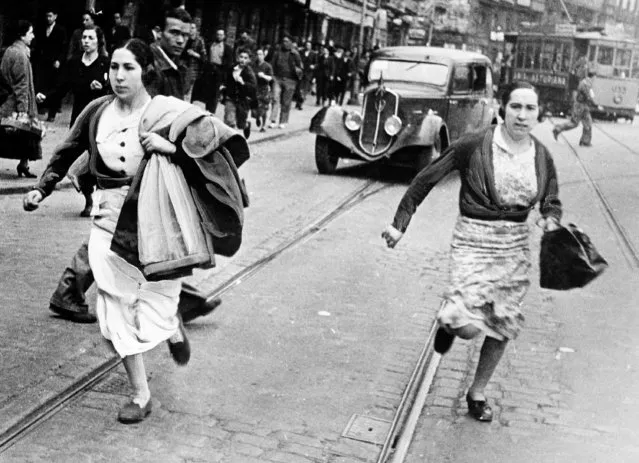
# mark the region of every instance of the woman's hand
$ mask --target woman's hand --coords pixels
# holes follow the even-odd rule
[[[43,197],[41,192],[37,190],[32,190],[24,195],[23,200],[23,207],[25,211],[34,211],[39,207],[39,203],[42,201]]]
[[[152,152],[160,154],[170,155],[176,153],[176,146],[172,143],[159,135],[155,133],[143,132],[139,136],[141,145],[147,153]]]
[[[95,91],[96,90],[102,90],[103,88],[102,84],[96,80],[93,80],[90,84],[90,89]]]
[[[391,225],[388,225],[382,233],[381,235],[383,239],[385,239],[386,243],[389,248],[394,248],[401,239],[403,237],[403,233]]]
[[[36,95],[36,102],[39,104],[43,103],[46,99],[46,95],[45,95],[42,93],[38,92]]]

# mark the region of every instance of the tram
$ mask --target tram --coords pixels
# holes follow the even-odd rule
[[[559,24],[552,26],[546,25],[528,26],[519,31],[504,34],[504,63],[501,70],[500,87],[516,80],[526,80],[536,85],[540,93],[540,105],[544,115],[564,115],[569,114],[579,81],[586,75],[587,70],[592,70],[595,74],[592,80],[595,98],[598,108],[592,112],[594,117],[614,119],[623,118],[633,121],[639,94],[639,44],[631,39],[608,35],[601,29],[579,29],[574,25]]]

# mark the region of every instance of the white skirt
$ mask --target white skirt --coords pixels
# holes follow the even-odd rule
[[[94,200],[93,221],[88,247],[90,264],[97,287],[97,296],[96,311],[102,335],[111,342],[118,354],[122,357],[146,352],[174,334],[178,328],[177,308],[181,289],[181,281],[175,280],[147,281],[141,271],[110,250],[115,225],[128,187],[110,190],[97,190]]]

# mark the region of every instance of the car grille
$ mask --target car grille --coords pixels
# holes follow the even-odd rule
[[[359,138],[360,147],[367,153],[373,156],[383,154],[390,146],[394,137],[389,136],[384,129],[384,124],[387,119],[397,113],[399,98],[397,94],[383,88],[372,90],[365,95],[363,106],[363,120]]]

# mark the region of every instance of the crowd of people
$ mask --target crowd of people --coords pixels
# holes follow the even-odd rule
[[[259,46],[248,30],[242,30],[233,45],[227,43],[226,30],[218,29],[212,41],[208,42],[201,36],[198,22],[191,19],[185,45],[179,44],[180,52],[163,65],[173,67],[178,74],[183,98],[189,102],[200,102],[210,113],[215,113],[219,103],[224,106],[224,123],[243,132],[246,138],[250,137],[251,126],[249,115],[253,116],[260,131],[270,128],[285,128],[289,122],[291,106],[301,110],[309,95],[315,96],[316,106],[344,104],[346,94],[351,91],[356,74],[363,83],[371,51],[358,52],[358,47],[348,49],[330,40],[323,44],[299,41],[286,33],[277,45],[266,41]],[[132,37],[130,29],[122,23],[122,15],[116,11],[107,26],[103,17],[92,11],[83,11],[81,25],[69,35],[58,21],[58,10],[50,7],[46,12],[46,27],[35,34],[31,24],[26,22],[35,38],[13,37],[25,46],[19,47],[28,59],[20,60],[22,68],[31,68],[31,84],[26,82],[26,72],[8,71],[0,81],[0,87],[8,87],[4,93],[12,93],[10,87],[33,87],[33,92],[15,92],[19,101],[3,111],[4,116],[13,112],[25,113],[31,118],[46,114],[46,121],[53,122],[61,109],[61,102],[69,92],[73,97],[71,125],[88,102],[110,92],[106,70],[110,53]],[[17,174],[32,177],[27,161],[41,158],[35,147],[21,158]],[[144,38],[150,44],[157,44],[162,39],[162,28],[156,25]],[[83,215],[88,215],[91,205],[89,188],[80,183],[87,200]],[[6,59],[15,61],[15,53],[9,53]],[[156,58],[163,60],[162,53],[156,53]]]

